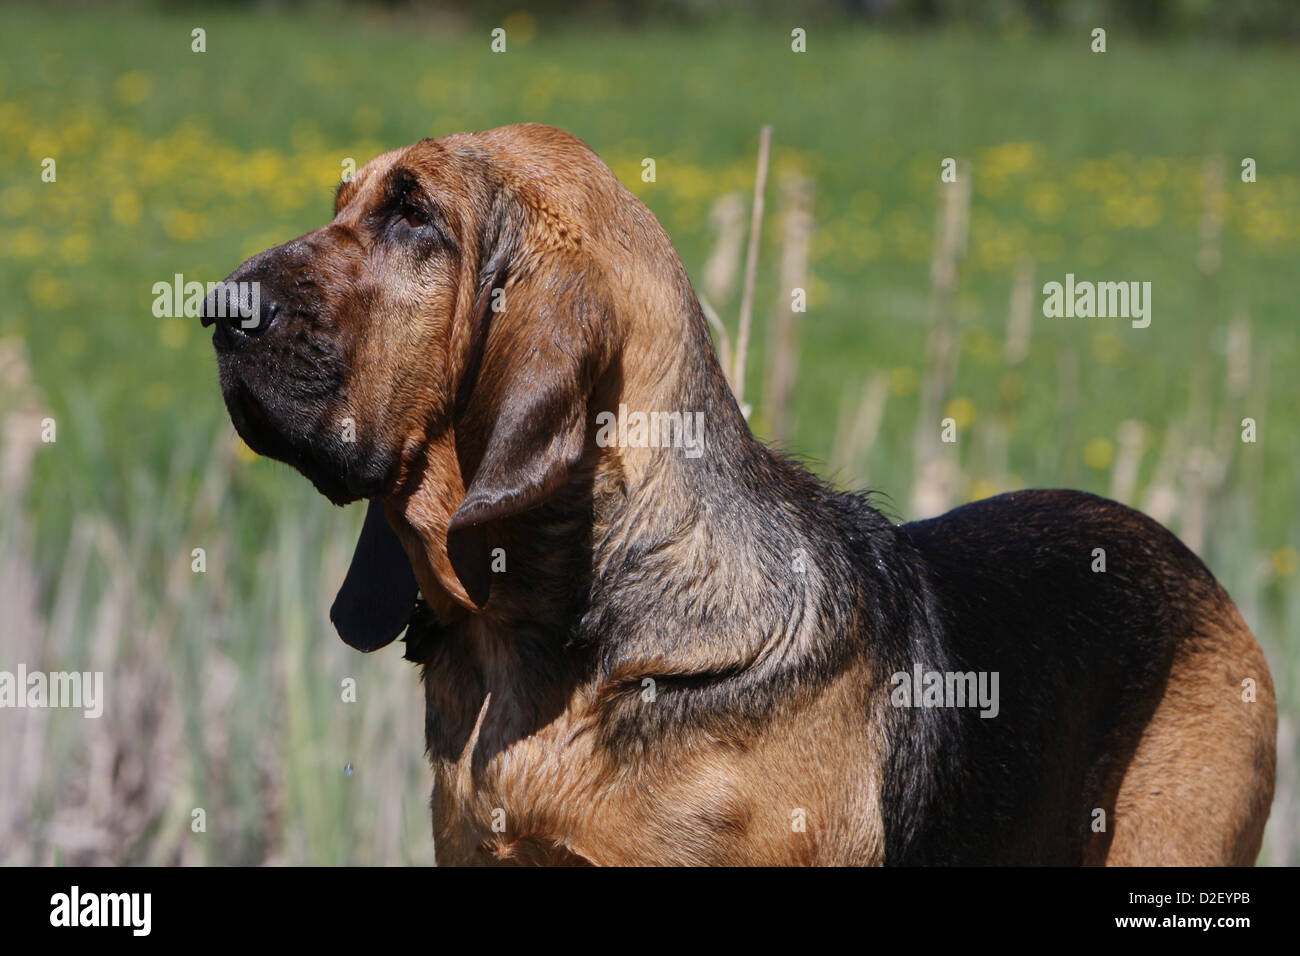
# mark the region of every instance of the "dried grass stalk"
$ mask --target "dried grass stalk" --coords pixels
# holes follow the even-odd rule
[[[772,127],[763,126],[761,133],[749,238],[746,260],[745,282],[743,288],[732,380],[737,401],[744,411],[744,380],[753,309],[754,287],[756,276],[770,157]]]
[[[769,351],[768,375],[763,394],[769,411],[769,428],[773,439],[782,443],[789,438],[793,428],[790,405],[798,370],[798,337],[799,313],[794,310],[792,298],[794,289],[803,289],[807,299],[809,251],[812,228],[813,187],[811,181],[801,176],[790,176],[781,181],[782,254],[773,334]]]

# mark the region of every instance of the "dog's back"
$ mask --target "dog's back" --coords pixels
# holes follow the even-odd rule
[[[1251,864],[1257,854],[1272,797],[1276,711],[1271,680],[1261,651],[1227,595],[1198,558],[1159,523],[1123,505],[1077,491],[1023,491],[972,503],[933,519],[898,527],[901,546],[913,548],[927,578],[949,671],[998,674],[997,714],[966,706],[943,716],[930,759],[946,778],[933,780],[939,810],[885,841],[900,850],[890,862]],[[911,722],[923,732],[926,711],[913,709],[895,717],[903,734]]]

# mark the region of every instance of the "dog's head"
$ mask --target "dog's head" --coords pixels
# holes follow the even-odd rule
[[[407,557],[426,597],[480,610],[490,594],[488,530],[494,523],[536,506],[563,485],[584,456],[592,392],[619,346],[599,250],[611,246],[608,231],[629,228],[616,212],[629,197],[606,166],[580,141],[556,129],[529,125],[423,141],[372,160],[338,191],[331,223],[245,261],[205,303],[204,325],[213,325],[222,391],[234,425],[251,449],[295,466],[336,504],[369,498],[372,504],[352,568],[332,615],[346,641],[368,649],[388,642],[401,631],[416,593]]]

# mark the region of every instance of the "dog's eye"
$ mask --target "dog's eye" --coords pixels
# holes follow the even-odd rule
[[[412,205],[406,204],[401,210],[404,222],[412,229],[418,229],[428,224],[429,220],[424,211]]]

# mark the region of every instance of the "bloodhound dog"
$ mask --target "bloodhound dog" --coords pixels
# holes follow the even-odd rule
[[[1274,787],[1276,707],[1266,659],[1229,597],[1194,553],[1151,518],[1112,501],[1070,490],[1019,491],[976,502],[932,520],[891,523],[862,494],[840,493],[754,438],[724,379],[696,295],[663,227],[583,142],[552,127],[519,125],[425,141],[378,156],[338,190],[332,222],[245,262],[206,302],[228,414],[250,448],[294,466],[335,504],[369,500],[362,536],[331,616],[345,642],[368,652],[406,633],[406,656],[422,667],[436,853],[440,863],[727,864],[1251,864],[1258,853]]]

